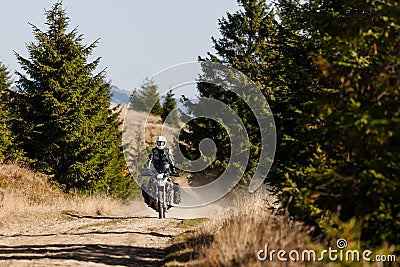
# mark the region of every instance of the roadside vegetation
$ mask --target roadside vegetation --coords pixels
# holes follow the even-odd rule
[[[98,195],[66,194],[59,188],[49,182],[49,176],[35,172],[29,169],[20,167],[14,164],[0,164],[0,227],[3,229],[14,229],[16,232],[21,227],[28,225],[34,225],[40,223],[52,221],[62,217],[65,212],[70,212],[75,214],[94,215],[117,215],[122,209],[123,205],[123,201],[106,195]]]
[[[349,223],[338,225],[329,225],[328,237],[320,235],[314,235],[314,229],[288,215],[288,212],[277,207],[273,197],[266,197],[265,188],[251,195],[244,193],[241,198],[238,194],[227,202],[231,203],[218,217],[211,220],[198,220],[190,222],[192,227],[185,232],[173,238],[165,262],[165,266],[275,266],[332,266],[373,267],[390,266],[399,262],[368,262],[361,260],[332,260],[327,253],[322,255],[322,251],[331,248],[338,251],[337,242],[338,238],[344,238],[348,243],[344,253],[349,250],[357,250],[361,252],[365,249],[359,240],[358,232],[360,225],[353,221]],[[377,255],[393,255],[394,248],[383,247],[375,249],[372,253],[371,260]],[[287,253],[283,256],[287,261],[279,260],[277,254],[279,250],[283,250]],[[292,251],[296,251],[300,254],[297,259],[295,254],[291,254],[295,260],[290,259],[288,254]],[[315,250],[315,257],[307,252]]]
[[[220,37],[213,39],[215,51],[200,60],[220,63],[240,71],[251,79],[259,88],[268,102],[274,117],[277,136],[277,144],[272,166],[265,180],[271,187],[290,217],[313,227],[315,234],[323,234],[328,240],[331,226],[341,229],[356,221],[357,240],[369,248],[400,246],[400,168],[399,161],[400,119],[400,52],[400,3],[396,1],[327,1],[323,0],[309,1],[275,0],[271,3],[261,0],[237,0],[238,10],[227,14],[219,20]],[[241,147],[240,143],[230,144],[230,137],[222,125],[211,119],[198,116],[187,124],[187,131],[182,131],[181,146],[188,158],[195,159],[200,155],[199,143],[205,138],[211,138],[217,146],[217,157],[208,168],[195,175],[200,177],[213,171],[219,173],[230,163],[232,146]],[[244,98],[221,86],[199,82],[198,87],[200,97],[216,99],[232,108],[244,124],[250,140],[250,159],[242,179],[243,186],[247,186],[260,163],[261,132],[266,130],[260,128],[254,115]],[[233,74],[210,69],[203,75],[229,84]],[[192,110],[196,117],[196,103],[191,103],[186,106]],[[234,128],[241,125],[229,125]]]
[[[293,220],[286,215],[280,215],[273,212],[272,206],[270,200],[267,201],[264,194],[258,191],[258,193],[229,201],[232,205],[226,208],[219,218],[203,222],[187,232],[175,238],[173,243],[169,249],[166,266],[265,266],[265,262],[257,261],[257,252],[264,249],[266,244],[271,249],[280,249],[284,248],[289,251],[295,249],[300,251],[315,246],[311,241],[309,234],[310,229],[302,224]],[[286,263],[281,263],[274,261],[275,266],[287,266]]]

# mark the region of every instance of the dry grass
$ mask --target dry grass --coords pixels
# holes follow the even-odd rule
[[[262,262],[257,260],[257,252],[262,249],[267,245],[271,249],[277,250],[282,249],[289,251],[294,249],[299,250],[310,249],[310,239],[308,235],[308,229],[301,224],[290,220],[287,216],[275,215],[270,212],[267,208],[268,204],[265,199],[265,195],[258,193],[242,199],[237,199],[231,202],[231,206],[220,218],[205,222],[199,225],[194,231],[189,233],[177,240],[176,244],[171,247],[170,266],[266,266],[300,266],[295,263],[274,261],[275,262]],[[301,266],[305,266],[303,262]]]
[[[123,146],[126,147],[125,151],[125,158],[128,166],[130,166],[130,170],[132,171],[140,169],[141,165],[147,162],[147,152],[144,156],[144,158],[138,157],[139,151],[146,151],[146,147],[148,149],[155,147],[155,138],[160,135],[164,135],[168,139],[167,145],[171,150],[173,154],[176,147],[175,139],[179,133],[180,129],[172,127],[167,124],[163,124],[160,116],[156,116],[152,114],[148,114],[131,109],[127,110],[125,106],[122,111],[122,115],[124,116],[124,131]],[[188,185],[187,176],[183,172],[180,178],[173,180],[183,185]],[[138,175],[135,171],[133,175]]]
[[[121,112],[121,116],[123,116],[124,122],[124,128],[126,132],[125,136],[128,136],[132,138],[132,141],[134,141],[138,131],[139,132],[145,135],[145,143],[151,147],[155,145],[155,137],[159,135],[166,135],[170,146],[174,138],[174,133],[178,130],[172,127],[167,124],[163,124],[161,117],[155,115],[137,111],[130,109],[129,110],[124,107]]]
[[[69,195],[64,193],[59,189],[51,185],[48,181],[48,177],[42,174],[36,173],[30,170],[13,165],[6,165],[0,165],[0,227],[4,230],[8,228],[15,228],[27,224],[31,224],[51,218],[56,218],[62,215],[63,211],[73,211],[77,213],[92,215],[113,215],[121,209],[122,205],[121,201],[109,197],[101,196],[87,196]]]
[[[259,190],[256,194],[232,200],[228,200],[229,206],[224,214],[215,219],[203,222],[190,231],[176,237],[169,249],[166,266],[272,266],[276,267],[281,266],[352,266],[379,267],[388,266],[381,262],[347,261],[328,262],[318,260],[321,256],[321,250],[328,249],[329,245],[312,240],[309,234],[311,229],[285,215],[280,215],[270,211],[271,203],[264,190]],[[257,253],[261,250],[265,251],[266,245],[270,257],[272,250],[275,250],[272,261],[268,258],[264,261],[257,260]],[[302,252],[311,250],[315,251],[315,259],[310,261],[303,261]],[[290,251],[297,251],[300,255],[297,261],[290,261],[289,256]],[[279,261],[277,254],[279,250],[283,250],[287,253],[283,257],[289,261]],[[326,253],[324,259],[328,260]]]

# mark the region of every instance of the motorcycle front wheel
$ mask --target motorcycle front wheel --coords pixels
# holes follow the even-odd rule
[[[158,207],[159,219],[161,219],[165,218],[165,207],[164,203],[163,194],[161,190],[160,189],[158,196]]]

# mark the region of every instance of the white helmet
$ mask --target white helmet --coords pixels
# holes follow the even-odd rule
[[[156,147],[159,149],[164,149],[166,145],[167,141],[166,137],[162,136],[158,136],[156,140]]]

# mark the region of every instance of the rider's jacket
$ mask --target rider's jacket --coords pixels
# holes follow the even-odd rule
[[[150,168],[151,161],[152,162],[158,163],[163,162],[165,162],[173,166],[175,166],[175,164],[174,159],[172,154],[168,148],[161,149],[155,148],[153,148],[150,153],[148,159],[148,167]]]

